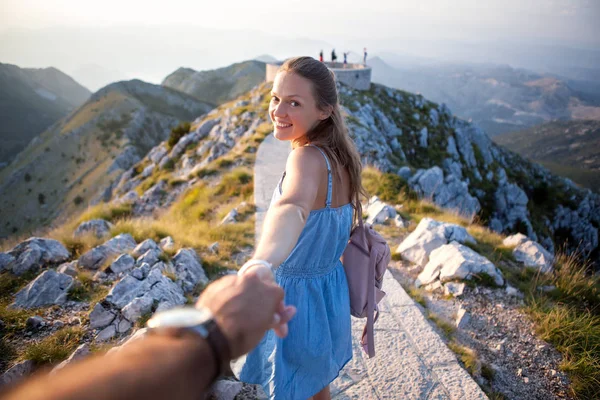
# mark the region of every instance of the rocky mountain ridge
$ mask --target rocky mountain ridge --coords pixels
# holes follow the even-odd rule
[[[0,171],[0,207],[3,224],[0,228],[0,237],[35,229],[52,222],[60,215],[69,215],[76,209],[81,210],[92,197],[116,175],[132,166],[151,149],[168,136],[170,128],[185,120],[189,120],[209,111],[211,106],[183,93],[167,88],[135,80],[111,84],[92,95],[89,100],[70,115],[58,122],[30,143],[7,168]]]
[[[31,140],[55,122],[85,102],[90,96],[90,91],[62,72],[55,68],[36,69],[32,68],[20,68],[14,65],[0,63],[0,119],[3,123],[0,127],[0,168],[7,165],[27,144]]]

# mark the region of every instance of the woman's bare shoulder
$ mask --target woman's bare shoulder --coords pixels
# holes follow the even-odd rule
[[[320,174],[324,168],[326,170],[326,164],[323,156],[317,148],[310,146],[302,146],[304,147],[299,147],[293,150],[288,157],[286,165],[286,171],[291,172],[290,170],[300,170],[304,173],[311,173]]]

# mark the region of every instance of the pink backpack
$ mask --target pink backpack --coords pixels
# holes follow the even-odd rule
[[[381,290],[383,277],[391,258],[390,248],[384,239],[368,224],[363,224],[361,211],[359,211],[359,225],[353,229],[347,246],[341,258],[346,274],[349,286],[351,315],[358,318],[367,318],[360,342],[363,350],[370,358],[375,356],[373,328],[379,314],[377,304],[382,300],[386,293]]]

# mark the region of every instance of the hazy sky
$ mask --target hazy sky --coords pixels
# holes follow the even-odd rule
[[[554,39],[564,43],[600,46],[600,0],[369,0],[362,4],[354,0],[280,0],[194,0],[0,0],[0,28],[40,28],[62,26],[90,26],[118,24],[179,24],[228,29],[255,29],[283,36],[295,37],[300,36],[330,40],[341,36],[400,37],[417,37],[429,39]]]

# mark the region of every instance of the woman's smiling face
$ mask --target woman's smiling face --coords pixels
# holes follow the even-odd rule
[[[329,116],[327,112],[322,111],[317,108],[315,99],[312,90],[312,83],[307,79],[296,74],[287,72],[281,72],[276,75],[271,94],[272,96],[269,107],[269,114],[274,126],[274,135],[278,140],[295,142],[306,135],[318,122],[325,119]]]

